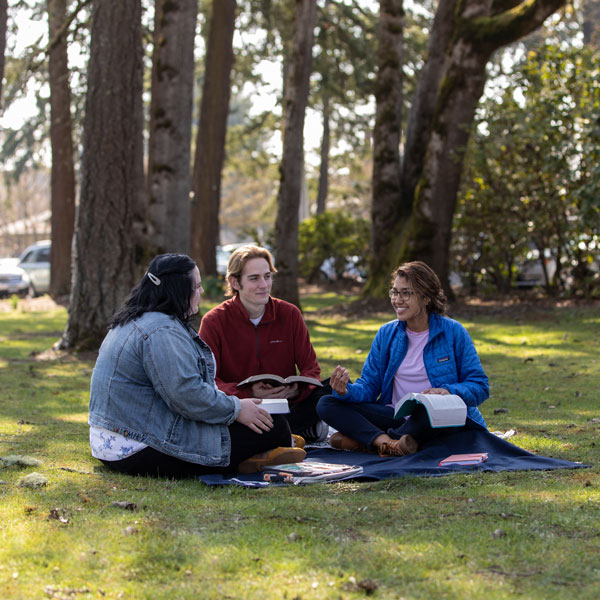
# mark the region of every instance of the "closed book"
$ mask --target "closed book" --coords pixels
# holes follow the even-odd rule
[[[285,414],[290,413],[289,404],[287,399],[262,399],[262,401],[258,406],[266,410],[271,414]]]
[[[449,456],[441,461],[440,460],[439,466],[462,465],[470,465],[479,464],[487,460],[488,456],[488,453],[469,453],[465,454],[454,454]]]

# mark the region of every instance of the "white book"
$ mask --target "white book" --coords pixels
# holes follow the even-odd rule
[[[396,404],[394,418],[399,418],[411,415],[420,403],[426,408],[430,423],[433,428],[456,426],[463,426],[466,421],[467,409],[466,405],[460,396],[451,394],[444,395],[438,394],[408,393]]]
[[[290,413],[289,404],[287,399],[262,399],[262,402],[258,406],[266,410],[271,414],[285,414]]]

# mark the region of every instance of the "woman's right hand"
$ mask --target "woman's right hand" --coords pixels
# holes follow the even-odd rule
[[[349,381],[349,371],[346,369],[338,365],[333,371],[330,379],[330,383],[331,387],[337,394],[341,395],[345,395],[347,392],[347,384]]]
[[[261,400],[257,398],[247,398],[243,399],[240,399],[241,407],[240,411],[236,420],[257,433],[262,433],[262,431],[269,431],[273,426],[273,420],[271,416],[267,411],[260,407]]]

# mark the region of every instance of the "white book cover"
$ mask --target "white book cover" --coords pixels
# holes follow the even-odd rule
[[[435,428],[455,426],[463,426],[466,421],[467,409],[466,405],[460,396],[451,394],[434,394],[408,393],[397,404],[395,410],[395,418],[400,418],[410,415],[419,403],[426,407],[431,426]]]
[[[290,413],[289,404],[287,399],[263,399],[259,406],[265,409],[271,414],[285,414]]]

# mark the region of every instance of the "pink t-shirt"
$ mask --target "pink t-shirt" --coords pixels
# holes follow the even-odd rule
[[[425,368],[423,357],[423,351],[429,336],[429,330],[417,333],[412,331],[407,328],[406,331],[408,338],[408,348],[406,356],[400,365],[394,377],[394,382],[392,400],[392,406],[395,406],[400,399],[407,393],[415,392],[419,393],[426,389],[431,387]]]

